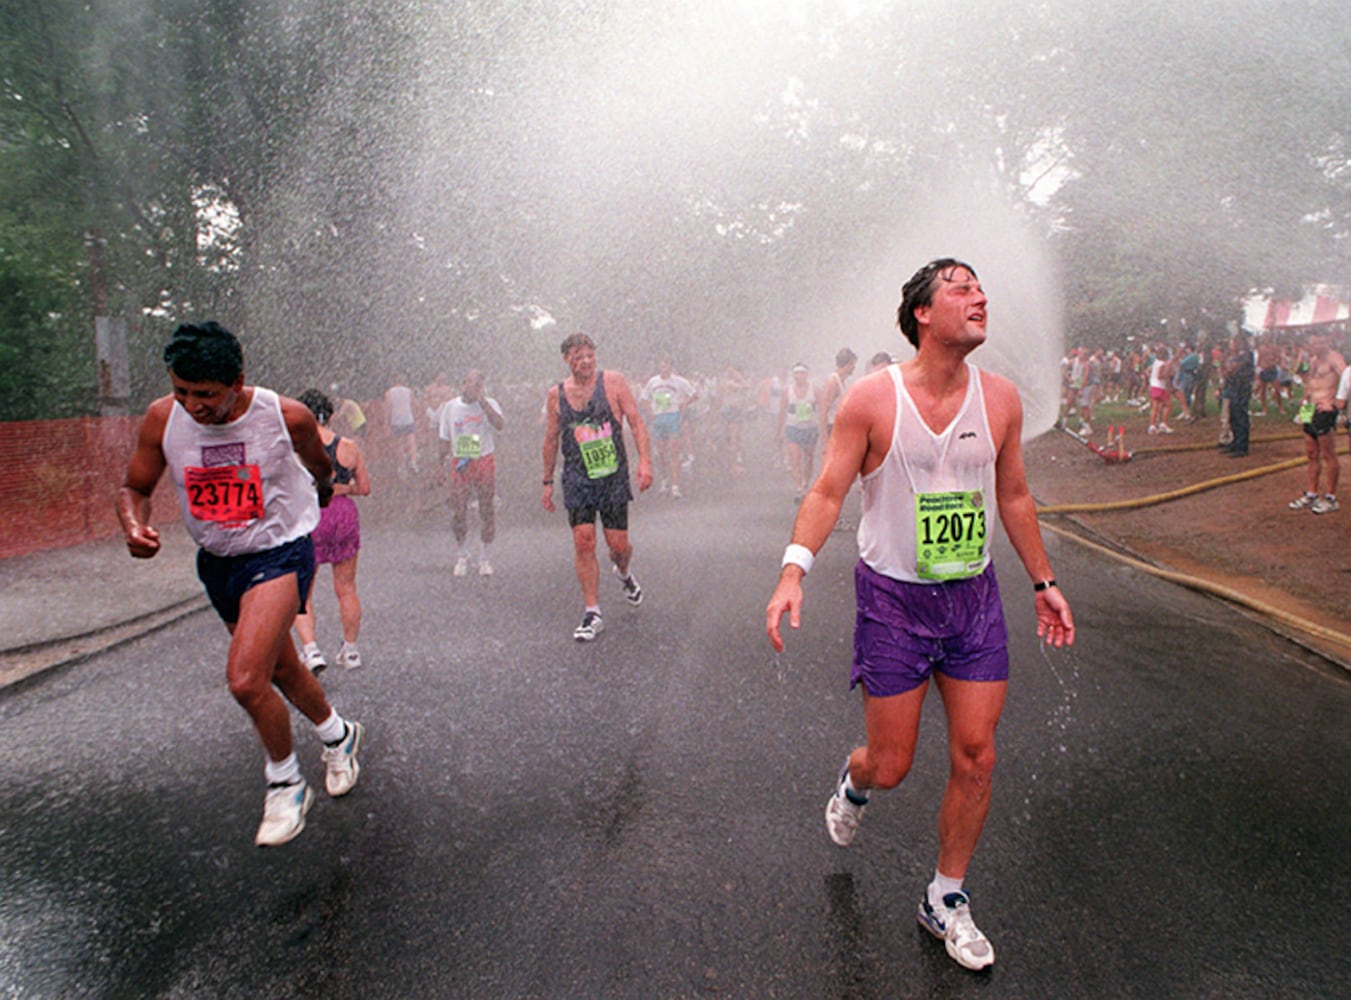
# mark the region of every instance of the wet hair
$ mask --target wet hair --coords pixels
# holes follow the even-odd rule
[[[565,357],[574,349],[580,347],[588,347],[594,350],[596,346],[593,340],[588,334],[579,331],[570,335],[564,339],[561,345],[561,354]]]
[[[869,360],[869,367],[872,368],[884,367],[892,364],[894,359],[889,352],[878,352]]]
[[[172,373],[187,382],[214,382],[232,386],[244,371],[242,349],[235,335],[213,321],[207,321],[199,324],[182,324],[175,330],[163,352],[163,360]]]
[[[850,348],[846,347],[838,351],[835,357],[836,368],[843,367],[856,361],[858,357]]]
[[[334,411],[333,404],[329,397],[318,389],[309,389],[299,397],[299,401],[307,407],[314,415],[319,424],[326,426]]]
[[[948,257],[933,260],[918,270],[902,287],[902,300],[898,310],[898,325],[906,338],[914,347],[918,347],[918,323],[914,316],[914,309],[931,306],[934,286],[937,278],[944,278],[955,269],[962,268],[970,272],[973,277],[978,277],[970,265],[958,259]]]

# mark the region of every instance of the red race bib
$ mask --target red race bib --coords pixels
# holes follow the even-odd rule
[[[191,515],[199,520],[229,524],[243,524],[261,517],[264,513],[260,470],[257,465],[228,465],[209,467],[185,467],[185,486]]]

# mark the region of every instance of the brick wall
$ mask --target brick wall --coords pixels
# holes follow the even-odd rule
[[[114,508],[117,489],[122,481],[141,417],[84,418],[42,421],[0,422],[0,559],[45,549],[68,546],[118,534],[119,528]],[[153,497],[156,521],[178,518],[177,508],[165,478]]]

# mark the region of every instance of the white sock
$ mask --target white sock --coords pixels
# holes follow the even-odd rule
[[[282,761],[275,761],[268,759],[265,766],[265,776],[269,785],[293,784],[302,780],[296,756],[292,753]]]
[[[844,785],[846,792],[852,795],[857,804],[863,804],[868,802],[868,794],[866,790],[859,790],[854,784],[850,773],[846,771]]]
[[[324,744],[331,744],[340,741],[346,734],[346,723],[336,711],[332,710],[329,718],[322,723],[315,726],[315,733]]]
[[[308,643],[305,643],[302,650],[303,654],[308,655],[319,652],[319,647],[317,642],[312,642]]]
[[[597,604],[597,606],[586,606],[585,611],[591,613],[600,614],[600,608]]]
[[[928,887],[928,896],[930,905],[936,908],[944,905],[944,897],[952,893],[962,891],[964,879],[947,877],[936,869],[934,879]]]

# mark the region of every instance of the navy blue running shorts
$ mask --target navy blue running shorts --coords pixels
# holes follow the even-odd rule
[[[197,555],[197,572],[211,602],[221,619],[228,624],[237,624],[239,617],[241,600],[244,593],[258,584],[293,573],[296,577],[298,596],[297,611],[303,609],[316,573],[315,550],[309,535],[265,551],[234,556],[218,556],[200,548]]]

